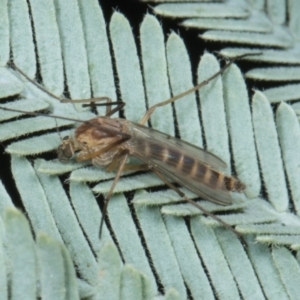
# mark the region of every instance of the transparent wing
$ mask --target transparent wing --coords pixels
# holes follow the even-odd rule
[[[137,123],[130,123],[135,132],[138,136],[161,142],[162,145],[167,145],[173,148],[180,149],[187,153],[198,161],[208,165],[217,170],[222,169],[226,169],[227,165],[224,161],[215,155],[201,148],[179,139],[173,137],[151,128],[146,127]]]
[[[208,200],[212,202],[217,204],[226,206],[232,204],[232,198],[230,193],[225,187],[216,189],[213,187],[202,182],[190,179],[182,174],[172,172],[171,168],[165,168],[159,164],[154,167],[158,170],[173,182],[176,182],[185,187],[189,189],[199,196],[204,200]]]
[[[226,166],[223,161],[214,155],[202,149],[185,142],[169,136],[155,130],[142,126],[138,124],[132,123],[131,127],[133,135],[130,146],[130,153],[159,171],[173,181],[178,183],[194,192],[204,199],[209,200],[215,203],[223,205],[228,205],[232,203],[231,193],[227,190],[224,181],[219,179],[225,178],[223,174],[214,169]]]

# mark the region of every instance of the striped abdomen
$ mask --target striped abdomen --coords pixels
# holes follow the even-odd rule
[[[166,145],[162,145],[154,141],[140,139],[137,141],[139,151],[144,153],[143,154],[150,164],[154,162],[154,166],[162,170],[166,170],[170,173],[182,174],[180,177],[185,177],[185,181],[190,180],[200,182],[213,189],[217,189],[240,192],[245,189],[244,184],[237,179],[231,176],[227,176],[223,173],[215,170],[210,167],[209,162],[202,161],[184,152],[183,146],[179,144],[178,149],[167,144]]]

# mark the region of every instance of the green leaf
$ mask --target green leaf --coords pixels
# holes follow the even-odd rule
[[[15,209],[11,208],[6,211],[6,214],[4,219],[6,231],[5,233],[7,240],[7,244],[9,253],[10,269],[10,273],[11,299],[35,299],[37,292],[36,282],[37,278],[36,270],[36,261],[35,257],[36,255],[33,238],[30,231],[28,220],[18,211]]]
[[[73,299],[83,298],[116,299],[156,299],[161,296],[156,285],[161,284],[165,292],[164,299],[186,299],[189,294],[194,298],[217,299],[264,299],[298,299],[299,262],[283,245],[296,251],[300,249],[299,236],[300,218],[292,212],[276,212],[288,209],[291,202],[298,215],[299,158],[297,105],[282,104],[277,108],[273,102],[299,99],[298,85],[286,82],[298,78],[300,26],[298,1],[232,1],[218,3],[173,3],[156,6],[154,12],[190,20],[181,20],[183,26],[212,30],[201,32],[201,40],[230,42],[232,47],[221,50],[222,55],[230,57],[245,53],[263,53],[242,58],[250,63],[267,62],[270,66],[249,70],[247,77],[265,82],[279,80],[287,84],[257,92],[251,101],[241,72],[236,64],[196,94],[190,94],[171,105],[157,109],[151,119],[151,126],[172,135],[178,133],[182,139],[213,152],[224,160],[237,175],[247,185],[246,196],[234,195],[234,204],[226,207],[203,201],[204,208],[214,212],[244,235],[248,245],[247,249],[243,248],[237,237],[187,203],[178,203],[182,200],[173,190],[152,191],[164,183],[152,174],[134,174],[128,171],[118,184],[108,209],[101,240],[99,240],[99,226],[102,215],[97,202],[101,202],[103,197],[95,197],[93,193],[107,193],[115,175],[84,164],[63,164],[42,154],[56,149],[64,136],[72,134],[73,121],[57,121],[43,117],[23,118],[22,114],[0,110],[0,140],[10,140],[5,152],[11,153],[12,171],[16,186],[37,241],[32,237],[28,221],[16,210],[6,190],[6,180],[0,186],[0,214],[5,217],[4,225],[0,222],[0,298],[7,299],[9,290],[11,299],[42,298]],[[120,12],[114,12],[108,25],[109,37],[101,9],[96,1],[59,1],[43,3],[39,1],[1,1],[0,24],[0,97],[9,97],[20,93],[19,100],[10,99],[4,106],[33,112],[47,109],[47,113],[84,120],[95,117],[77,104],[62,103],[39,89],[18,73],[5,66],[11,51],[14,63],[31,78],[35,77],[37,65],[45,88],[61,98],[65,87],[73,99],[107,96],[115,100],[117,93],[126,104],[123,114],[131,121],[139,122],[148,107],[185,91],[193,86],[193,78],[204,79],[219,70],[219,61],[208,52],[203,56],[198,67],[198,74],[192,74],[188,53],[182,39],[174,32],[166,39],[157,19],[152,15],[146,15],[141,25],[139,43],[137,45],[129,22]],[[266,187],[268,193],[259,198],[261,186]],[[20,156],[40,154],[30,160]],[[279,244],[278,248],[269,249],[266,244]],[[183,188],[184,192],[194,200],[195,195]],[[70,186],[60,184],[67,177]],[[274,69],[274,63],[286,65]],[[61,134],[57,134],[57,128],[63,127]],[[56,175],[72,172],[60,178]],[[115,77],[118,81],[118,93],[115,84]],[[276,109],[276,121],[273,113]],[[261,169],[258,165],[257,152]]]

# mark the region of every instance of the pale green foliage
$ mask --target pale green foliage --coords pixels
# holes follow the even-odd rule
[[[223,172],[231,174],[231,162],[238,178],[246,184],[245,195],[234,195],[232,206],[224,207],[208,202],[202,202],[205,209],[217,213],[230,211],[221,218],[242,233],[248,244],[248,249],[244,248],[236,236],[189,204],[176,204],[181,198],[172,190],[149,192],[143,189],[163,185],[161,181],[151,173],[135,175],[128,172],[119,182],[108,207],[109,229],[104,225],[101,242],[98,237],[101,214],[93,193],[107,193],[115,175],[82,163],[62,164],[56,160],[34,159],[30,161],[23,156],[53,151],[61,141],[56,129],[76,122],[49,118],[41,116],[15,120],[21,114],[0,110],[0,140],[11,140],[5,151],[12,154],[11,169],[32,229],[24,216],[15,209],[4,187],[0,184],[0,298],[7,299],[8,287],[13,299],[33,299],[40,296],[44,299],[186,299],[188,287],[194,299],[240,299],[298,299],[300,277],[299,252],[296,259],[284,245],[296,251],[300,248],[300,221],[299,217],[300,185],[300,131],[297,116],[300,110],[297,105],[280,104],[274,117],[271,103],[286,100],[299,100],[299,84],[290,84],[256,93],[250,101],[241,70],[233,64],[226,72],[199,91],[201,113],[198,110],[196,94],[190,94],[174,103],[178,129],[182,139],[201,147],[205,143],[208,150],[223,159],[229,167]],[[140,45],[136,45],[129,22],[122,14],[115,12],[106,28],[100,7],[96,1],[45,1],[30,0],[36,45],[43,85],[55,95],[61,96],[64,88],[64,71],[68,90],[73,99],[106,96],[116,99],[115,75],[118,79],[118,87],[122,100],[126,103],[124,114],[128,120],[138,122],[146,110],[146,102],[150,106],[193,87],[190,63],[183,40],[173,32],[166,39],[155,16],[146,15],[140,27]],[[299,68],[291,65],[300,63],[299,52],[300,26],[298,1],[243,1],[230,0],[218,3],[165,3],[154,7],[154,11],[165,16],[185,17],[182,26],[209,29],[200,36],[204,40],[221,41],[242,44],[244,48],[225,48],[220,53],[228,56],[261,51],[262,55],[245,57],[246,60],[286,64],[285,67],[252,69],[245,76],[257,80],[288,81],[299,80]],[[37,64],[27,2],[19,0],[0,0],[0,37],[0,98],[20,94],[19,99],[4,105],[33,112],[44,110],[57,115],[86,120],[95,116],[78,105],[62,103],[42,91],[6,66],[11,50],[15,64],[31,77],[35,76]],[[173,111],[170,105],[157,110],[151,119],[152,127],[173,135],[175,130]],[[195,78],[200,82],[219,70],[219,62],[213,55],[206,53],[201,59]],[[69,172],[69,194],[65,191],[58,176]],[[131,208],[123,192],[135,190]],[[165,296],[159,295],[156,275],[165,290]],[[261,186],[265,186],[267,199],[260,198]],[[70,135],[71,129],[63,129],[61,136]],[[188,228],[183,216],[191,216]],[[182,188],[189,197],[196,198],[194,194]],[[24,138],[29,133],[39,133],[38,136]],[[113,74],[112,59],[115,63],[117,74]],[[277,248],[267,248],[268,244],[281,245]],[[147,251],[141,241],[139,234],[143,236]],[[269,49],[246,48],[265,46]],[[95,183],[91,189],[85,182]],[[289,208],[292,202],[296,214]],[[140,46],[141,59],[137,54]],[[108,42],[108,30],[111,46]]]

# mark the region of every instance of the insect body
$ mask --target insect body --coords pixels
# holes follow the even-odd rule
[[[77,161],[91,160],[94,165],[100,167],[105,167],[109,172],[116,169],[120,166],[120,161],[125,155],[134,156],[144,163],[143,169],[147,168],[157,171],[172,181],[180,184],[186,187],[201,197],[221,205],[227,205],[231,204],[231,198],[230,191],[240,192],[246,187],[239,180],[233,177],[224,175],[219,169],[227,166],[220,158],[202,149],[153,129],[144,126],[140,124],[117,118],[103,117],[100,116],[91,120],[86,124],[82,124],[76,129],[74,138],[65,138],[63,143],[58,150],[58,156],[61,161],[66,161],[75,155]]]
[[[110,117],[125,105],[121,101],[113,102],[108,97],[102,97],[97,99],[81,100],[60,99],[40,86],[43,91],[62,102],[87,102],[106,101],[106,116],[93,118],[89,121],[79,121],[82,123],[75,131],[74,137],[65,137],[61,145],[58,149],[58,156],[60,161],[65,162],[75,156],[77,161],[85,161],[89,160],[96,166],[105,167],[107,171],[117,170],[112,186],[106,196],[103,216],[107,209],[108,202],[121,175],[123,170],[141,170],[150,169],[170,187],[176,191],[182,198],[200,209],[207,215],[212,217],[239,236],[240,236],[232,227],[189,198],[171,182],[176,182],[186,187],[204,199],[223,205],[228,205],[232,203],[231,192],[242,192],[245,188],[244,184],[234,177],[225,175],[218,169],[227,167],[225,163],[218,157],[202,149],[153,129],[144,126],[156,108],[169,104],[184,96],[197,90],[224,72],[232,62],[245,56],[256,54],[245,54],[235,58],[216,73],[206,80],[186,91],[167,100],[150,107],[139,123],[117,118]],[[1,109],[19,112],[31,115],[39,115],[75,121],[75,119],[52,115],[48,115],[23,111],[0,106]],[[128,156],[136,156],[144,164],[138,165],[127,165]],[[21,74],[34,84],[37,84],[20,70],[15,67]],[[100,229],[100,235],[103,222],[102,217]],[[111,105],[118,105],[112,110]]]

